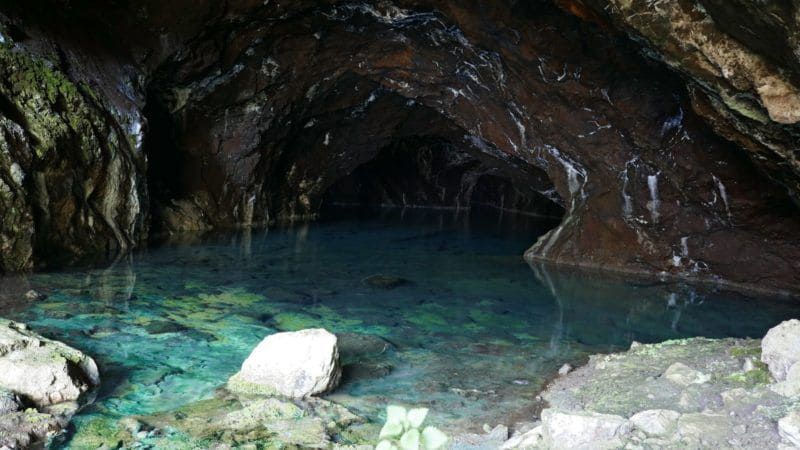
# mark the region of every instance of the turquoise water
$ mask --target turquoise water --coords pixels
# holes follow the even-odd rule
[[[376,421],[386,404],[428,405],[432,422],[452,433],[531,419],[537,410],[536,394],[562,363],[579,363],[590,354],[627,348],[632,341],[652,342],[681,337],[760,337],[768,328],[798,312],[796,304],[778,299],[752,297],[706,287],[623,280],[526,264],[520,255],[554,222],[481,210],[469,216],[452,212],[390,211],[379,217],[325,220],[295,227],[199,237],[183,236],[102,267],[37,274],[24,279],[0,280],[0,315],[27,322],[40,333],[66,342],[94,356],[101,368],[102,386],[74,422],[78,429],[97,417],[112,419],[169,410],[213,395],[265,335],[281,330],[323,327],[337,333],[357,333],[385,340],[390,350],[358,356],[343,355],[347,364],[343,386],[328,397]],[[407,282],[389,289],[367,285],[363,279],[377,274],[401,278]],[[44,301],[21,300],[21,293],[32,287],[48,295]]]

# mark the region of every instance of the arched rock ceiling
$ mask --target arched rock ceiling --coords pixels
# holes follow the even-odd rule
[[[123,2],[98,11],[70,1],[69,21],[90,23],[116,38],[95,53],[75,52],[82,41],[76,38],[48,44],[75,61],[127,57],[136,82],[123,70],[113,83],[87,71],[72,69],[71,78],[97,86],[106,107],[150,121],[143,133],[150,162],[149,181],[156,219],[170,216],[170,227],[200,228],[231,225],[314,214],[326,189],[386,146],[410,136],[432,136],[453,142],[565,206],[563,222],[533,245],[526,255],[531,259],[642,273],[662,273],[747,283],[778,289],[800,289],[798,235],[800,217],[788,194],[798,176],[783,154],[758,135],[774,127],[773,139],[785,147],[795,131],[784,111],[774,111],[765,128],[739,126],[743,112],[717,106],[714,88],[675,75],[659,63],[640,56],[641,47],[615,31],[634,26],[590,2],[527,2],[495,1],[463,2],[439,0],[385,2],[251,1],[209,2]],[[51,35],[64,37],[75,31],[38,19]],[[666,55],[671,47],[652,44],[640,29],[648,52]],[[26,44],[28,51],[46,55],[33,38]],[[118,100],[119,85],[130,86],[130,95]]]

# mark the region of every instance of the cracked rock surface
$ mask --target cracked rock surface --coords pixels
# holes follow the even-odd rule
[[[557,379],[541,394],[548,405],[541,414],[541,423],[532,429],[514,434],[504,445],[505,449],[617,448],[636,449],[663,448],[792,448],[796,443],[800,397],[779,392],[767,366],[760,362],[761,340],[691,338],[654,344],[632,346],[629,351],[617,354],[592,356],[587,365]]]

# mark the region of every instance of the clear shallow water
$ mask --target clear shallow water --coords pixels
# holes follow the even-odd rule
[[[760,337],[769,327],[799,312],[792,302],[675,284],[633,282],[526,264],[520,256],[553,222],[485,211],[470,217],[449,212],[393,211],[379,218],[329,220],[283,230],[243,232],[204,238],[187,237],[139,253],[106,267],[37,274],[23,279],[0,279],[0,315],[31,324],[37,331],[70,344],[94,356],[100,366],[103,383],[94,402],[73,421],[78,431],[93,419],[166,411],[213,395],[265,335],[281,330],[323,327],[338,333],[356,333],[379,337],[391,343],[392,349],[348,366],[344,385],[329,398],[376,420],[387,403],[426,405],[432,409],[432,421],[451,432],[530,419],[536,408],[535,395],[563,362],[578,363],[589,354],[627,348],[631,341],[652,342],[681,337]],[[393,289],[369,287],[361,280],[376,274],[401,277],[411,282]],[[30,286],[49,295],[45,301],[20,300]]]

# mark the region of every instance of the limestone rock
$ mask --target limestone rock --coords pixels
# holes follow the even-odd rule
[[[668,367],[664,373],[664,377],[674,383],[683,386],[688,386],[692,384],[702,384],[708,382],[711,377],[699,371],[693,369],[680,362],[676,362]]]
[[[540,425],[524,433],[521,433],[513,437],[504,443],[500,448],[503,450],[529,449],[536,448],[540,445],[543,439],[543,433],[542,426]]]
[[[632,416],[630,420],[634,427],[644,432],[649,436],[659,436],[667,434],[674,428],[675,424],[680,416],[680,413],[670,410],[657,409],[659,410],[648,410],[640,412]]]
[[[724,440],[732,429],[732,425],[728,416],[723,414],[705,413],[693,413],[685,414],[678,419],[678,434],[684,438],[695,439],[700,439],[708,441]]]
[[[66,425],[70,415],[43,413],[32,408],[30,409],[0,414],[0,450],[13,449],[40,448],[34,445],[38,442],[42,442],[47,436],[59,431]]]
[[[492,449],[500,448],[508,440],[508,428],[503,425],[498,425],[492,428],[487,424],[483,425],[484,434],[468,433],[452,437],[452,448],[462,450],[476,450],[494,448]]]
[[[542,412],[542,428],[545,444],[551,449],[608,449],[622,447],[625,438],[630,434],[632,428],[630,421],[620,416],[587,412],[568,412],[545,408]]]
[[[780,436],[795,446],[800,447],[800,410],[794,410],[786,416],[778,421],[778,428]]]
[[[336,336],[323,329],[308,329],[295,332],[276,333],[264,339],[253,351],[243,364],[241,370],[228,381],[228,388],[233,392],[273,395],[280,395],[293,398],[302,398],[319,394],[332,390],[338,385],[341,377],[341,371],[339,363],[339,354]]]
[[[75,399],[90,388],[99,384],[99,374],[94,360],[81,352],[62,343],[44,338],[28,330],[25,325],[7,320],[0,319],[0,386],[26,397],[38,405],[47,405]]]
[[[792,365],[800,360],[800,320],[794,319],[785,321],[769,330],[762,340],[761,349],[762,347],[761,361],[768,365],[770,372],[776,381],[784,381]]]
[[[774,384],[770,387],[773,391],[788,397],[800,396],[800,361],[791,366],[787,373],[786,380]]]

